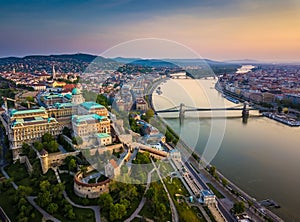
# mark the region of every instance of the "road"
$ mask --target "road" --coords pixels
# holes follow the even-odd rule
[[[184,163],[184,164],[189,171],[197,180],[204,189],[209,189],[209,187],[203,181],[195,170],[191,167],[189,163],[185,162]],[[218,206],[221,212],[227,221],[231,222],[235,222],[236,221],[233,217],[226,209],[223,205],[218,198],[216,198],[217,200]]]

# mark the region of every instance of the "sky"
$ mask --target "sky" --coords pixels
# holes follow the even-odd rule
[[[300,61],[300,3],[296,0],[170,0],[163,1],[157,0],[146,1],[138,0],[66,0],[62,1],[56,0],[0,0],[0,57],[15,56],[22,56],[36,54],[87,53],[100,55],[111,48],[115,48],[127,42],[131,43],[126,49],[132,53],[124,53],[120,51],[120,56],[149,57],[149,51],[156,49],[156,56],[167,57],[178,56],[178,51],[172,51],[174,47],[160,48],[161,41],[159,45],[148,39],[162,39],[168,43],[173,43],[191,50],[195,55],[210,59],[223,60],[253,59],[267,61]],[[139,39],[137,45],[147,45],[149,49],[139,48],[132,50],[134,39]],[[184,58],[196,56],[182,53]],[[140,42],[141,39],[147,40]]]

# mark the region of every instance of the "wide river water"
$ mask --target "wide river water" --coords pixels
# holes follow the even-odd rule
[[[258,117],[256,111],[250,111],[250,114],[257,116],[249,118],[247,124],[242,123],[242,118],[233,118],[241,116],[241,111],[227,111],[225,112],[216,112],[212,114],[209,112],[186,112],[184,123],[180,125],[177,113],[166,113],[160,114],[167,122],[181,137],[184,141],[192,147],[200,154],[204,154],[220,172],[246,192],[258,200],[272,199],[278,203],[282,208],[272,210],[286,221],[300,221],[300,128],[294,128],[287,126],[265,117]],[[191,80],[179,79],[177,80],[169,80],[160,85],[162,94],[158,95],[156,91],[153,95],[153,103],[156,110],[161,110],[177,106],[183,102],[185,106],[198,107],[232,107],[238,105],[224,99],[220,93],[214,89],[215,80]],[[227,118],[223,118],[226,114]]]

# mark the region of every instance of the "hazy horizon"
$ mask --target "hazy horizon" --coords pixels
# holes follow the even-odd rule
[[[55,53],[57,54],[48,53],[42,54],[44,53],[36,54],[31,54],[17,55],[5,56],[1,56],[0,59],[11,58],[23,58],[29,56],[51,56],[68,55],[83,54],[95,56],[101,56],[105,58],[114,59],[118,58],[129,59],[139,59],[152,60],[150,59],[156,60],[154,59],[163,60],[209,60],[219,62],[229,62],[227,63],[234,62],[247,62],[252,63],[250,62],[257,63],[288,63],[294,64],[296,63],[300,63],[300,59],[298,60],[277,60],[265,59],[261,60],[253,58],[245,58],[229,59],[219,60],[214,58],[196,57],[181,58],[175,57],[177,58],[167,57],[163,57],[159,58],[155,57],[137,57],[139,56],[134,57],[128,56],[108,57],[102,56],[101,54],[97,55],[92,53],[86,52],[70,52],[62,53],[64,52],[60,53]]]

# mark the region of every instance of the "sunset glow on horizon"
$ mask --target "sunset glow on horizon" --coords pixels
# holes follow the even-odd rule
[[[158,1],[145,2],[135,1],[112,1],[108,3],[100,0],[80,1],[52,1],[1,1],[0,16],[1,35],[0,48],[1,46],[0,57],[15,56],[21,56],[33,54],[48,54],[81,52],[95,54],[100,54],[104,51],[120,43],[141,38],[158,38],[171,40],[187,46],[203,57],[217,60],[252,59],[267,61],[300,61],[300,4],[295,0],[282,1],[278,0],[231,0],[225,1],[217,0],[189,1],[185,2],[181,1],[162,2]]]

